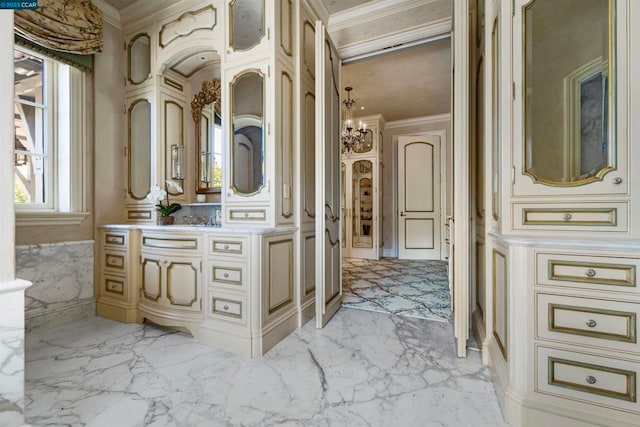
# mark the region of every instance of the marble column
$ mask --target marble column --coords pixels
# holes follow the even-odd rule
[[[0,426],[20,426],[24,424],[24,316],[25,312],[24,299],[24,291],[31,283],[15,279],[15,229],[13,175],[14,162],[13,157],[14,138],[13,73],[13,10],[0,10],[0,202],[3,206],[0,210],[0,388]]]

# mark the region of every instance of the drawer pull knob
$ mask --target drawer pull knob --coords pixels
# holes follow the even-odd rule
[[[622,182],[622,178],[618,177],[616,177],[615,179],[614,177],[613,183],[617,185],[621,184]]]
[[[597,322],[595,320],[591,319],[587,321],[586,324],[588,327],[593,328],[596,326],[597,326]]]
[[[229,276],[229,274],[228,273],[224,273],[223,276],[224,278],[228,278]]]
[[[588,269],[585,273],[586,276],[589,277],[595,277],[596,275],[596,271],[593,269]]]
[[[225,250],[228,250],[229,249],[229,245],[227,244],[225,244],[224,247]]]
[[[572,215],[570,213],[566,213],[563,215],[563,219],[566,221],[568,221],[572,219]]]
[[[586,380],[587,383],[592,385],[596,383],[596,378],[592,376],[588,376],[587,375]]]
[[[229,306],[228,305],[225,305],[224,304],[223,309],[228,311],[229,310]]]

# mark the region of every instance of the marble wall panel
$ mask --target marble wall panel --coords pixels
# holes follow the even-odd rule
[[[30,281],[34,284],[26,291],[25,308],[26,328],[29,330],[43,326],[51,326],[58,325],[84,318],[95,311],[94,284],[94,241],[89,241],[48,244],[26,245],[16,247],[16,277]]]

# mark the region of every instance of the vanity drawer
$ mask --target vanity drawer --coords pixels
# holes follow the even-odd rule
[[[640,304],[595,299],[553,295],[539,293],[537,297],[537,337],[544,339],[559,340],[592,347],[598,347],[640,353],[640,347],[637,340],[637,320],[640,315]]]
[[[513,209],[514,228],[521,230],[536,230],[575,231],[608,231],[619,232],[628,230],[628,205],[624,203],[612,203],[604,204],[600,203],[567,205],[560,208],[552,204],[524,204],[514,203]]]
[[[103,244],[105,248],[122,249],[128,248],[128,236],[126,232],[122,231],[104,231],[103,234]]]
[[[127,267],[127,258],[126,253],[122,253],[105,251],[104,254],[104,261],[103,266],[105,271],[109,271],[113,273],[125,274],[126,276],[128,270]]]
[[[247,240],[243,238],[220,236],[211,236],[209,239],[209,254],[214,255],[222,255],[240,257],[246,257],[247,253]]]
[[[599,356],[544,347],[537,347],[537,372],[536,391],[582,401],[593,404],[611,406],[621,409],[638,413],[640,409],[637,398],[638,394],[638,386],[637,377],[640,370],[640,362]]]
[[[246,267],[244,263],[221,262],[214,260],[210,260],[208,263],[209,285],[215,287],[230,289],[238,291],[239,290],[246,291]]]
[[[148,249],[153,250],[157,249],[166,250],[172,250],[180,252],[197,252],[200,247],[200,237],[181,234],[177,235],[159,234],[143,234],[142,239],[142,244],[143,250]]]
[[[246,316],[247,304],[247,299],[243,296],[233,295],[219,292],[209,291],[208,296],[208,317],[243,324],[247,322]]]
[[[621,292],[640,293],[637,285],[638,279],[637,275],[640,267],[640,259],[630,258],[622,258],[544,253],[537,253],[536,258],[537,284],[542,285],[577,287],[587,289],[594,289]]]
[[[124,277],[108,275],[103,275],[102,292],[103,295],[120,299],[126,299],[125,294],[126,289],[127,291],[127,279]]]

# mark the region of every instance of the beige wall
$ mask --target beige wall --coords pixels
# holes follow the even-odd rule
[[[396,127],[393,122],[388,122],[383,134],[384,148],[382,159],[384,165],[383,174],[383,186],[384,190],[383,203],[383,228],[384,252],[385,256],[397,256],[397,234],[396,223],[394,219],[397,208],[397,139],[399,135],[413,135],[427,132],[444,130],[446,134],[446,141],[442,141],[441,154],[445,156],[447,168],[442,171],[442,176],[446,181],[445,189],[446,193],[446,214],[451,215],[452,197],[452,179],[451,160],[452,156],[451,141],[452,137],[450,120],[448,117],[435,120],[425,120],[423,123]]]
[[[124,152],[127,141],[124,92],[125,67],[123,49],[124,42],[123,35],[121,30],[105,22],[103,30],[104,36],[104,48],[102,53],[95,57],[95,79],[96,83],[95,98],[95,115],[96,119],[95,138],[95,174],[96,178],[95,187],[95,222],[97,226],[108,223],[122,223],[125,219],[123,205],[126,174]]]

